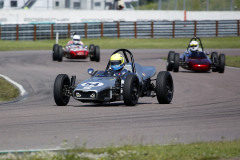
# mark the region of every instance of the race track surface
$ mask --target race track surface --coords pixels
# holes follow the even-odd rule
[[[187,143],[201,141],[215,141],[240,139],[240,69],[225,67],[225,74],[213,73],[195,73],[181,69],[179,73],[171,73],[174,81],[174,96],[171,104],[159,105],[156,98],[139,98],[139,104],[134,107],[126,107],[123,102],[119,102],[98,106],[94,104],[86,103],[82,103],[71,99],[68,106],[56,106],[53,97],[53,86],[56,76],[61,73],[77,76],[77,83],[82,81],[88,78],[87,70],[90,66],[96,70],[104,70],[110,55],[114,50],[101,50],[101,60],[99,63],[86,60],[65,60],[61,63],[52,61],[51,51],[34,51],[0,52],[0,73],[9,77],[22,85],[28,93],[27,98],[14,103],[0,104],[0,150],[41,149],[49,149],[61,147],[70,147],[86,145],[86,147],[103,147],[112,145],[135,144],[169,144],[179,142]],[[132,50],[135,58],[135,62],[148,66],[152,65],[156,67],[157,72],[164,70],[166,62],[159,57],[167,57],[168,50],[138,50]],[[240,55],[240,49],[234,49],[230,50],[227,49],[218,51],[227,55]],[[177,52],[182,52],[185,50],[177,50]]]

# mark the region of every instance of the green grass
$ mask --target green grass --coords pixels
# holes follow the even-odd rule
[[[0,77],[0,102],[3,102],[12,100],[16,98],[17,96],[18,98],[19,93],[18,89],[4,79]]]
[[[151,39],[136,39],[114,38],[96,38],[94,39],[82,39],[85,45],[86,44],[87,45],[92,44],[99,45],[101,49],[116,49],[121,48],[138,49],[136,48],[142,49],[140,48],[152,49],[156,48],[157,49],[181,49],[186,48],[189,42],[190,38],[173,38]],[[55,40],[49,40],[27,41],[6,41],[0,40],[0,51],[26,50],[51,50],[53,45],[55,42]],[[221,38],[202,38],[202,42],[204,46],[204,48],[240,48],[240,37],[223,37]],[[69,39],[60,39],[58,43],[64,46],[65,45]]]
[[[87,160],[93,159],[106,160],[224,160],[236,158],[240,158],[240,140],[234,141],[209,142],[194,143],[190,144],[183,144],[161,145],[153,145],[149,146],[143,145],[138,145],[134,146],[132,145],[128,145],[121,147],[112,147],[93,149],[86,149],[85,147],[81,147],[77,149],[55,152],[36,152],[31,154],[27,153],[18,155],[19,154],[12,154],[4,155],[0,156],[0,159],[15,159],[22,160],[20,159],[33,160],[80,160],[78,159]]]
[[[186,8],[187,11],[206,11],[207,9],[207,0],[185,0]],[[230,9],[231,1],[229,0],[210,0],[209,3],[209,11],[229,11]],[[162,0],[162,5],[161,9],[164,10],[175,10],[175,9],[179,10],[183,10],[183,0],[178,1],[172,0],[168,0],[166,1]],[[140,3],[139,9],[142,10],[158,10],[158,0],[156,0],[153,2],[154,0],[152,0],[152,2],[150,3],[146,3],[146,0],[144,4]],[[233,3],[233,10],[239,11],[240,9],[240,0],[234,0]],[[137,3],[135,2],[133,2],[134,7],[137,9]],[[176,1],[176,5],[175,7],[175,3]]]
[[[226,64],[227,66],[238,67],[240,68],[240,56],[226,56]]]

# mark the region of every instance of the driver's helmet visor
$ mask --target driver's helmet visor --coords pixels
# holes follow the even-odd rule
[[[73,41],[81,41],[78,39],[73,39]]]
[[[112,66],[119,65],[121,64],[121,60],[112,60],[110,63]]]
[[[189,46],[193,47],[197,47],[197,45],[196,44],[192,44]]]

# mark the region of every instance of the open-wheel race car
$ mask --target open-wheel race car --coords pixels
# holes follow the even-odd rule
[[[166,67],[167,71],[179,72],[179,66],[180,66],[185,69],[194,71],[195,72],[207,72],[211,70],[214,72],[224,73],[225,65],[225,54],[219,54],[219,56],[217,52],[212,52],[209,59],[209,56],[208,58],[209,53],[204,51],[204,49],[200,38],[198,37],[192,37],[186,51],[183,54],[179,55],[179,53],[175,53],[174,51],[169,51],[167,59],[167,63]]]
[[[73,44],[67,45],[63,48],[61,45],[55,44],[53,46],[52,60],[54,61],[58,61],[61,62],[64,56],[65,57],[68,59],[85,59],[89,57],[90,57],[90,60],[93,61],[99,62],[100,60],[100,47],[92,44],[89,45],[89,49],[88,46],[79,44]]]
[[[119,49],[112,53],[112,55],[117,54],[122,54],[125,60],[123,67],[120,71],[112,71],[112,63],[108,62],[105,70],[101,70],[95,71],[91,68],[88,69],[88,73],[89,73],[91,77],[75,86],[76,76],[72,76],[70,80],[68,75],[64,74],[60,74],[55,78],[53,93],[54,91],[54,99],[57,105],[62,106],[67,105],[71,96],[75,99],[82,102],[88,102],[99,103],[119,101],[124,101],[124,104],[128,106],[134,106],[137,104],[139,97],[157,97],[158,102],[161,104],[169,104],[172,100],[173,96],[174,88],[173,80],[171,74],[167,71],[162,71],[158,73],[156,79],[152,79],[155,74],[156,74],[156,70],[154,66],[143,66],[139,64],[134,62],[133,54],[129,50],[125,49]],[[152,82],[155,81],[155,84]]]

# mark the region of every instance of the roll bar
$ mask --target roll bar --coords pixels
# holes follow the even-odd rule
[[[130,58],[132,65],[132,70],[135,74],[136,72],[135,65],[133,55],[128,49],[119,49],[115,51],[114,51],[111,56],[114,54],[119,52],[122,51],[125,59],[127,63],[129,63],[129,59],[127,55],[127,52],[128,54],[130,57]],[[108,70],[110,66],[110,59],[107,65],[106,70]]]

